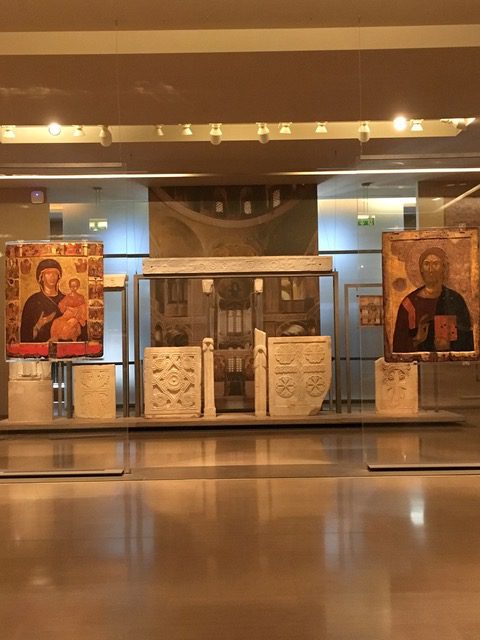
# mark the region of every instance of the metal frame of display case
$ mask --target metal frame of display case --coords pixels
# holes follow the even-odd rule
[[[345,360],[346,382],[347,412],[351,414],[351,393],[352,389],[351,378],[351,367],[350,344],[350,335],[349,324],[350,320],[349,303],[349,294],[351,289],[376,288],[382,289],[382,283],[346,283],[344,286],[344,327],[345,349]]]
[[[279,277],[292,275],[292,271],[281,271],[261,273],[257,272],[232,271],[212,274],[211,270],[206,272],[182,273],[138,274],[134,275],[134,347],[135,369],[135,416],[140,417],[143,412],[143,389],[142,360],[140,352],[140,281],[148,281],[177,278],[198,279],[202,280],[209,279],[215,280],[227,277],[241,277],[256,278]],[[295,271],[293,275],[301,277],[327,277],[332,278],[333,301],[334,347],[333,351],[335,362],[334,368],[335,374],[335,399],[336,413],[341,413],[342,409],[341,386],[340,349],[339,306],[339,295],[338,272],[333,270],[323,271],[306,270],[304,271]]]
[[[123,417],[129,417],[129,331],[128,308],[128,274],[120,274],[124,277],[123,286],[104,286],[104,292],[121,292],[122,296],[122,391],[123,413]],[[106,279],[110,274],[106,274]]]

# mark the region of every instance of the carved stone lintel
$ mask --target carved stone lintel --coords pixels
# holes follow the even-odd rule
[[[116,413],[115,364],[106,364],[104,365],[81,365],[73,367],[73,387],[74,417],[92,419],[115,419]]]
[[[376,410],[378,413],[401,414],[407,414],[418,413],[418,366],[416,362],[406,363],[386,363],[384,358],[378,358],[375,363],[375,398]]]
[[[331,338],[326,336],[281,337],[268,339],[269,371],[269,410],[271,416],[305,416],[318,414],[331,383]]]
[[[144,383],[145,417],[149,418],[160,417],[168,418],[177,417],[199,417],[201,412],[201,357],[202,353],[200,347],[150,347],[145,349],[144,356]]]
[[[207,274],[228,274],[233,275],[238,274],[285,273],[296,273],[309,272],[318,273],[332,271],[332,256],[309,256],[302,255],[298,256],[265,256],[217,257],[159,258],[143,258],[143,275],[184,275]]]
[[[208,418],[212,418],[216,417],[216,412],[214,392],[214,342],[212,338],[206,338],[202,340],[203,362],[203,380],[204,402],[204,416]]]
[[[258,417],[265,417],[267,406],[267,360],[266,333],[258,329],[254,329],[254,367],[255,401],[255,415]]]

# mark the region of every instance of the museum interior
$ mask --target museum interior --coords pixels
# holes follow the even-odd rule
[[[0,359],[0,619],[4,637],[20,640],[163,638],[174,640],[266,638],[273,640],[475,640],[480,637],[479,477],[480,465],[480,3],[476,0],[372,0],[316,1],[189,0],[179,3],[119,0],[18,0],[3,11],[0,32]]]

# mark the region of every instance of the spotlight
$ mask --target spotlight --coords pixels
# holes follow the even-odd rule
[[[73,125],[73,136],[76,137],[81,137],[85,136],[85,133],[82,125]]]
[[[164,136],[163,125],[155,125],[156,134],[159,138],[160,137]]]
[[[184,124],[179,126],[183,127],[182,128],[182,135],[185,136],[192,136],[193,134],[193,132],[191,128],[191,124]]]
[[[210,136],[210,140],[213,145],[218,145],[220,144],[222,140],[222,136],[221,123],[211,123],[210,125],[211,127],[209,135]]]
[[[258,128],[257,130],[257,134],[259,141],[261,144],[265,144],[269,142],[269,134],[270,132],[266,123],[257,123]]]
[[[393,121],[393,125],[395,129],[395,130],[400,132],[405,131],[408,125],[408,121],[407,120],[403,115],[398,115],[400,116],[395,117]]]
[[[419,119],[415,120],[413,120],[411,125],[410,130],[413,132],[421,132],[424,130],[423,127],[423,120]]]
[[[368,124],[368,122],[364,121],[360,126],[358,130],[358,140],[363,143],[365,143],[369,141],[370,137],[370,128]]]
[[[101,125],[101,129],[99,134],[100,142],[101,146],[106,147],[108,147],[112,145],[113,140],[111,132],[109,129],[108,125]]]
[[[328,133],[328,128],[327,130],[326,122],[317,122],[316,125],[315,133],[320,134],[324,134]]]
[[[6,139],[14,139],[16,136],[15,128],[13,125],[9,125],[4,127],[3,136]]]
[[[289,135],[291,135],[291,124],[293,123],[284,122],[279,124],[279,130],[280,134]]]
[[[62,128],[60,124],[55,122],[53,122],[48,125],[48,130],[49,134],[53,136],[57,136],[61,134]]]

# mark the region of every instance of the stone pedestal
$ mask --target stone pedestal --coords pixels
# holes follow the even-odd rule
[[[216,416],[215,398],[214,389],[214,342],[212,338],[205,338],[202,343],[203,359],[203,381],[204,403],[204,417],[209,418],[215,418]]]
[[[197,417],[201,416],[201,347],[151,347],[144,350],[144,391],[145,417],[149,418],[160,417],[166,418]]]
[[[281,337],[268,339],[268,348],[269,412],[272,417],[305,416],[314,415],[320,411],[322,404],[331,384],[331,338],[327,336],[319,336],[305,337]]]
[[[53,391],[51,379],[51,363],[47,361],[22,361],[9,363],[8,402],[8,419],[16,422],[51,422],[53,418]]]
[[[387,363],[381,358],[375,361],[375,399],[376,411],[379,413],[398,414],[407,414],[418,413],[418,365],[416,362],[410,363]]]
[[[256,329],[254,331],[254,369],[255,391],[255,417],[266,417],[267,401],[267,361],[266,332]]]
[[[73,367],[73,391],[74,417],[92,419],[116,419],[116,413],[115,365],[111,364],[105,365],[79,365]]]

